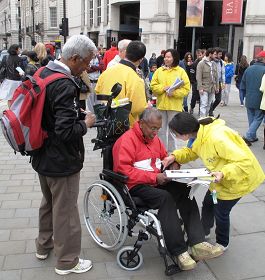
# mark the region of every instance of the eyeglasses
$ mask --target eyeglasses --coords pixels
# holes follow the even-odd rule
[[[152,127],[148,125],[148,123],[144,121],[144,122],[148,128],[149,129],[152,131],[158,131],[162,128],[160,127],[153,127],[152,125]]]

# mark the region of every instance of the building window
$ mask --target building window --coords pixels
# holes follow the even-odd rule
[[[107,25],[109,22],[109,17],[110,7],[109,0],[107,0]]]
[[[57,7],[50,7],[50,27],[57,27]]]
[[[101,0],[97,0],[97,25],[99,26],[101,22]]]
[[[89,11],[90,25],[92,28],[93,24],[93,0],[90,0],[89,3]]]

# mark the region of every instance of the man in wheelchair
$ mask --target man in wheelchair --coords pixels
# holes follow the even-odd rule
[[[157,133],[162,124],[162,117],[160,112],[154,108],[147,108],[141,115],[139,121],[134,124],[133,128],[123,134],[115,143],[113,149],[113,171],[129,176],[127,183],[131,196],[138,197],[151,209],[158,209],[158,218],[161,224],[162,229],[167,249],[183,271],[193,269],[196,265],[196,261],[213,258],[221,255],[223,250],[206,242],[202,225],[200,221],[200,216],[198,206],[194,197],[191,201],[189,197],[190,188],[186,184],[174,181],[170,181],[163,172],[162,161],[167,155],[164,145],[158,137]],[[191,247],[192,258],[188,251],[188,247],[185,241],[180,219],[177,210],[178,210],[183,221],[185,230],[188,238],[187,244]],[[174,170],[180,167],[172,166]]]

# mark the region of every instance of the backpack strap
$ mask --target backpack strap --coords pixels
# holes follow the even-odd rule
[[[40,86],[41,84],[46,86],[55,81],[61,79],[67,79],[72,80],[68,75],[60,72],[55,72],[48,76],[44,78],[41,78],[40,76],[43,71],[46,67],[45,66],[41,67],[35,72],[34,76],[33,76],[36,81]]]

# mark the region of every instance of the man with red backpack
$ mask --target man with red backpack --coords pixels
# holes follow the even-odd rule
[[[80,171],[83,167],[84,155],[84,146],[82,137],[86,134],[87,128],[93,126],[96,117],[89,112],[82,121],[80,117],[81,113],[78,107],[79,96],[79,89],[72,76],[79,76],[83,71],[87,70],[89,63],[96,51],[95,45],[89,38],[84,35],[75,35],[70,38],[64,46],[62,51],[61,60],[50,61],[46,67],[41,71],[40,76],[43,79],[57,72],[64,74],[66,78],[58,79],[47,86],[42,118],[42,128],[47,131],[48,136],[45,140],[43,145],[37,153],[32,156],[32,165],[34,169],[38,174],[43,195],[39,211],[39,234],[36,240],[36,246],[37,250],[36,257],[41,260],[46,259],[53,248],[57,259],[55,272],[60,275],[65,275],[73,272],[80,273],[88,271],[92,266],[91,260],[83,260],[79,258],[81,247],[81,230],[80,221],[77,204],[79,189]]]

